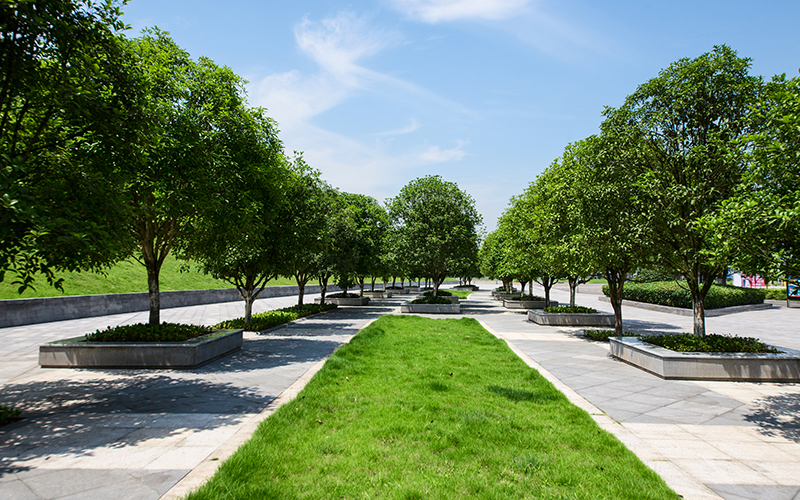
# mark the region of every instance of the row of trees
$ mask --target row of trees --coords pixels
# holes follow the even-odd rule
[[[618,335],[622,332],[621,296],[626,278],[639,268],[659,268],[684,279],[693,301],[694,334],[705,335],[704,299],[713,282],[724,277],[729,266],[747,272],[788,279],[799,276],[797,259],[800,213],[800,153],[797,130],[800,105],[800,80],[778,76],[765,85],[761,78],[749,74],[750,62],[725,45],[694,59],[680,59],[632,93],[620,108],[606,108],[600,134],[568,145],[561,156],[519,196],[515,197],[481,250],[482,272],[500,278],[541,282],[547,294],[554,278],[569,280],[573,305],[575,286],[593,275],[603,276],[608,282]]]
[[[44,276],[52,286],[62,286],[55,273],[66,270],[98,271],[132,255],[147,269],[151,324],[160,321],[159,269],[170,252],[200,263],[203,270],[236,286],[245,302],[246,320],[250,318],[253,302],[271,278],[293,275],[300,289],[299,306],[307,283],[318,278],[324,290],[332,276],[344,289],[373,277],[432,277],[436,288],[448,272],[466,273],[476,268],[477,226],[480,222],[471,199],[452,184],[431,176],[410,183],[389,205],[388,211],[369,196],[339,192],[320,179],[318,172],[307,165],[301,153],[287,154],[278,136],[277,125],[262,108],[248,107],[242,78],[205,58],[194,60],[165,33],[154,28],[131,40],[123,36],[119,7],[112,1],[100,4],[71,0],[5,3],[0,4],[0,64],[4,69],[0,83],[0,132],[2,168],[0,172],[0,282],[9,274],[22,291],[33,284],[34,276]]]

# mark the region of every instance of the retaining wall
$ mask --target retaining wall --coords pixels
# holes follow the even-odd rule
[[[86,295],[24,299],[0,300],[0,327],[6,327],[124,313],[144,311],[149,310],[149,299],[147,293],[124,293],[120,294]],[[161,309],[243,300],[236,289],[210,289],[208,290],[176,291],[160,292]],[[275,286],[266,288],[259,294],[258,299],[265,298],[298,295],[299,291],[297,286]],[[306,285],[304,294],[315,294],[320,292],[320,285]],[[328,285],[328,292],[333,293],[340,290],[334,285]]]

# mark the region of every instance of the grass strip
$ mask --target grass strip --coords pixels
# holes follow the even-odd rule
[[[300,308],[294,306],[253,314],[251,316],[251,323],[245,324],[244,317],[236,318],[218,323],[214,328],[235,329],[244,329],[247,331],[261,331],[307,316],[321,312],[337,308],[335,304],[305,304]]]
[[[470,290],[451,290],[453,289],[449,290],[451,297],[453,295],[458,297],[460,301],[466,299],[474,292]]]
[[[491,335],[473,319],[427,319],[416,316],[384,316],[357,334],[350,343],[337,350],[293,402],[287,403],[261,424],[251,439],[224,463],[213,478],[187,498],[197,499],[271,498],[292,499],[388,498],[393,499],[514,498],[571,499],[654,499],[677,498],[675,494],[612,435],[600,429],[587,413],[573,405],[536,371],[519,359],[504,342]]]

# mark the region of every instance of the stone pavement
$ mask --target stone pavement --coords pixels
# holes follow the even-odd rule
[[[243,350],[194,370],[62,369],[43,369],[37,366],[39,343],[76,336],[105,326],[147,321],[147,313],[133,313],[0,329],[0,402],[23,409],[25,419],[0,428],[0,499],[103,499],[114,498],[153,499],[183,495],[214,472],[218,464],[249,436],[259,421],[274,409],[273,402],[313,368],[318,368],[333,350],[347,341],[368,322],[394,309],[378,305],[367,308],[344,308],[296,321],[263,334],[245,334]],[[211,325],[244,314],[242,301],[162,310],[162,321],[187,322]],[[253,308],[256,312],[296,304],[297,296],[258,300]]]
[[[146,312],[0,329],[0,403],[19,405],[25,412],[25,420],[0,428],[0,499],[85,498],[177,498],[207,478],[219,463],[238,446],[281,399],[291,398],[331,352],[375,317],[397,311],[400,300],[392,299],[363,308],[345,308],[302,320],[262,335],[248,334],[242,351],[195,370],[86,370],[40,369],[36,364],[39,343],[77,335],[110,325],[146,321]],[[790,384],[666,381],[609,357],[608,344],[582,339],[579,328],[542,327],[526,321],[522,313],[506,311],[483,290],[462,303],[463,314],[479,319],[497,335],[509,341],[517,353],[630,448],[686,499],[800,499],[800,385]],[[800,349],[800,309],[776,308],[708,319],[708,331],[756,336],[775,345]],[[690,331],[692,318],[630,308],[623,310],[626,331]],[[242,314],[241,302],[164,310],[163,320],[209,324]],[[597,287],[585,286],[577,303],[609,311],[611,306],[597,301]],[[256,311],[293,305],[296,297],[257,300]],[[553,290],[554,300],[568,301],[566,291]],[[485,291],[495,286],[489,282],[480,282]]]
[[[532,360],[530,364],[550,374],[558,387],[591,413],[603,428],[613,433],[650,467],[661,475],[676,492],[689,499],[800,499],[800,384],[774,383],[667,381],[611,358],[607,343],[589,341],[578,335],[583,329],[540,326],[527,321],[523,314],[508,312],[491,303],[488,292],[478,292],[474,307],[461,306],[465,314],[478,318]],[[710,318],[706,321],[708,332],[757,336],[768,343],[800,350],[800,308],[782,308]],[[693,318],[625,307],[623,314],[625,330],[640,332],[669,331],[691,331]],[[611,312],[610,305],[598,301],[596,295],[580,293],[577,304]],[[553,299],[568,302],[568,292],[554,289]]]

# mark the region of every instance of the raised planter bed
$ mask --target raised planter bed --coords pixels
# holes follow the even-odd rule
[[[422,291],[420,287],[408,287],[409,293],[419,293]]]
[[[379,290],[381,291],[375,290],[377,291],[364,291],[362,296],[377,299],[384,299],[392,297],[392,291],[385,291]]]
[[[800,352],[778,347],[786,353],[778,354],[727,353],[695,353],[677,352],[647,343],[636,337],[609,337],[611,354],[615,357],[664,379],[742,381],[795,382],[800,381]]]
[[[527,316],[529,320],[541,325],[556,326],[614,326],[615,323],[613,314],[600,312],[596,313],[549,313],[539,310],[528,310]]]
[[[533,301],[511,300],[507,299],[503,301],[504,307],[508,309],[543,309],[545,306],[545,301]],[[560,304],[556,301],[552,301],[551,299],[550,304],[552,306],[557,306]]]
[[[513,299],[514,297],[518,297],[520,296],[519,292],[515,293],[493,293],[493,298],[496,300],[504,301],[505,300]]]
[[[476,285],[462,285],[458,286],[455,286],[451,289],[456,290],[464,290],[479,291],[479,287]]]
[[[437,314],[459,314],[461,311],[459,303],[443,304],[416,304],[406,303],[401,305],[401,313]]]
[[[368,305],[370,298],[368,297],[346,298],[342,297],[333,297],[335,298],[326,297],[326,303],[335,304],[339,306],[361,306]],[[321,298],[315,298],[313,303],[320,304],[321,302]]]
[[[409,294],[411,289],[407,287],[403,288],[397,287],[394,288],[390,287],[386,289],[386,290],[394,294]]]
[[[39,364],[45,368],[194,368],[215,360],[241,349],[243,342],[243,330],[218,330],[184,342],[164,343],[108,343],[102,342],[90,343],[85,341],[85,336],[51,342],[40,346],[39,353]]]
[[[623,300],[622,305],[626,307],[631,307],[685,316],[693,316],[693,309],[675,307],[628,300]],[[770,303],[763,303],[761,304],[752,304],[712,309],[705,309],[705,317],[713,317],[743,312],[758,310],[771,309],[774,305]],[[605,296],[601,296],[597,299],[602,302],[610,303],[610,298]]]

